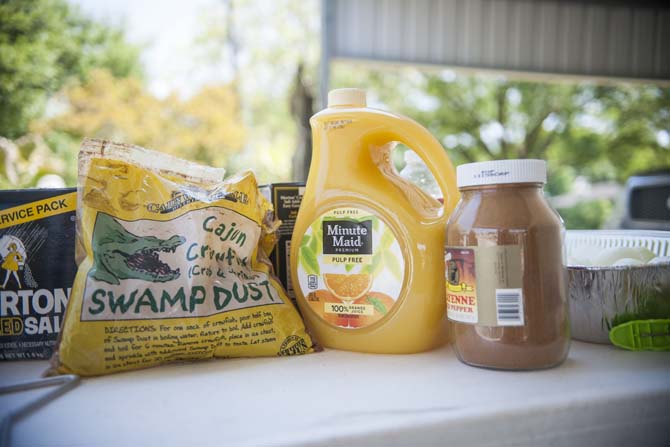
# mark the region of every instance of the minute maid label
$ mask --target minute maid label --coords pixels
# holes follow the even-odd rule
[[[312,223],[302,238],[299,254],[298,271],[299,285],[311,308],[319,317],[338,327],[352,329],[365,327],[373,324],[388,315],[396,304],[403,283],[405,264],[398,242],[391,228],[378,216],[366,210],[346,207],[334,209],[322,215]]]
[[[373,221],[378,221],[376,217],[372,216],[361,216],[362,220],[356,221],[344,219],[337,219],[338,215],[343,216],[355,217],[362,213],[355,209],[349,209],[350,213],[340,212],[332,212],[336,220],[323,220],[322,225],[323,246],[324,262],[331,264],[370,264],[372,257],[372,225]]]

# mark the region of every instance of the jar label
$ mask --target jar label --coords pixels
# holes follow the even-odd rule
[[[323,214],[312,223],[303,236],[298,253],[297,272],[300,288],[312,310],[321,318],[337,327],[352,329],[366,327],[384,318],[396,304],[401,291],[405,272],[405,263],[398,241],[390,227],[377,215],[363,209],[344,207],[335,209]]]
[[[524,309],[522,285],[522,254],[520,245],[505,245],[486,247],[477,246],[461,247],[446,247],[445,254],[446,288],[448,318],[453,321],[488,326],[524,326]]]

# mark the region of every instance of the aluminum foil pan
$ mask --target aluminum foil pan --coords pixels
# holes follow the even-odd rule
[[[640,320],[656,318],[670,318],[670,265],[658,265],[626,266],[614,267],[568,266],[569,294],[569,303],[572,337],[579,340],[598,343],[609,343],[609,330],[614,326],[633,320]],[[616,231],[568,231],[566,241],[568,252],[583,244],[607,248],[625,246],[629,247],[640,246],[650,249],[660,256],[668,256],[670,249],[670,232]]]
[[[620,267],[568,267],[569,289],[569,301],[572,337],[579,340],[600,343],[609,343],[609,331],[612,327],[630,320],[660,318],[668,318],[670,311],[670,267],[658,265],[652,266]]]

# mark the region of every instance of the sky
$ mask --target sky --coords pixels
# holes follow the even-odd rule
[[[201,33],[203,19],[209,10],[216,6],[216,0],[95,0],[68,0],[73,4],[78,5],[86,15],[109,24],[120,25],[125,28],[128,41],[143,46],[142,59],[146,72],[149,90],[158,97],[164,97],[174,91],[190,96],[201,85],[207,82],[226,79],[226,73],[221,72],[219,80],[209,71],[198,70],[192,56],[193,43]]]

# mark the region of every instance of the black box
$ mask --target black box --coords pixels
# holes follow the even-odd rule
[[[6,190],[0,192],[0,360],[47,359],[51,356],[59,334],[77,268],[75,262],[75,236],[76,188],[50,189]]]
[[[289,260],[291,239],[295,223],[304,192],[306,183],[296,182],[294,183],[277,183],[260,186],[260,190],[273,204],[275,211],[275,215],[282,223],[277,232],[278,236],[277,246],[270,256],[276,274],[287,291],[290,298],[295,301],[295,295],[290,275],[290,264]]]

